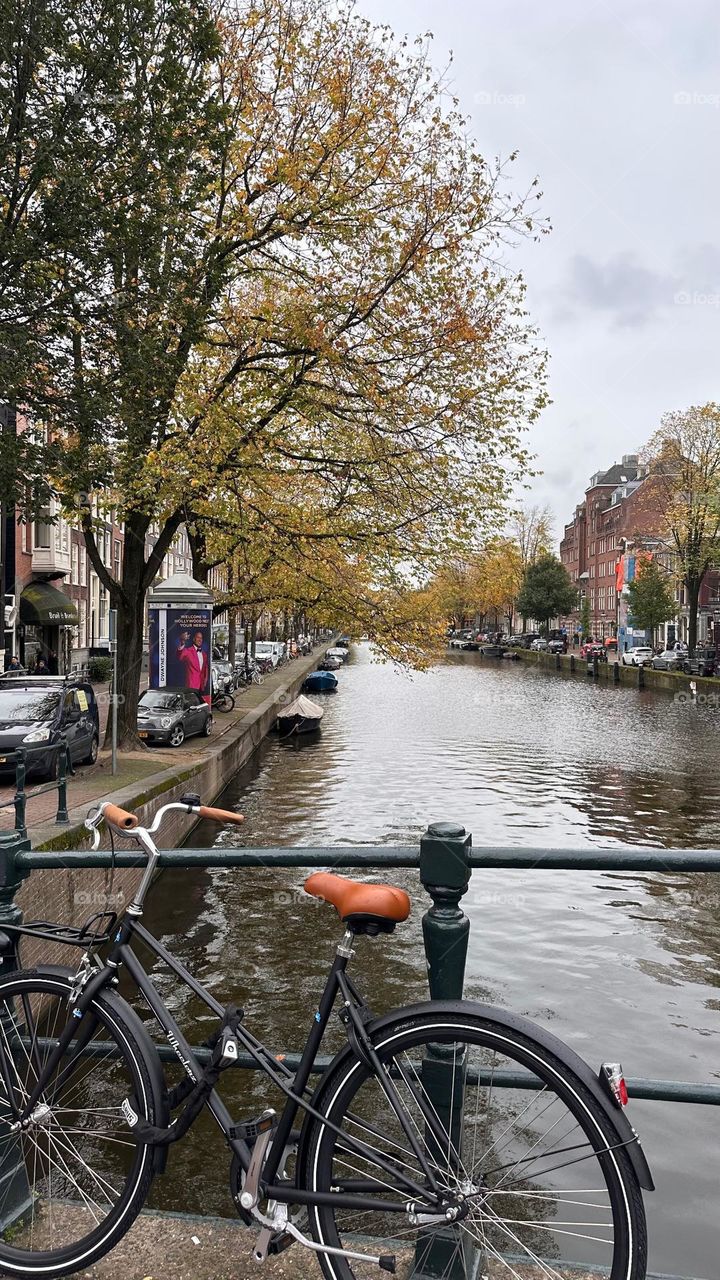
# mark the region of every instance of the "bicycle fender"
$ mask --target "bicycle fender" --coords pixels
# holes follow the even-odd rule
[[[614,1105],[590,1067],[577,1053],[550,1032],[528,1019],[504,1009],[472,1001],[427,1001],[392,1011],[373,1020],[366,1028],[374,1044],[387,1031],[417,1016],[467,1013],[496,1023],[509,1033],[516,1032],[536,1042],[559,1060],[564,1067],[581,1081],[609,1122],[618,1142],[626,1150],[639,1184],[644,1190],[654,1191],[655,1184],[638,1135],[624,1111]],[[343,1061],[353,1057],[352,1049],[346,1044],[335,1056],[323,1074],[313,1095],[312,1104],[317,1106],[322,1090],[332,1074]],[[304,1152],[312,1118],[306,1114],[302,1133],[297,1167],[301,1167],[300,1151]]]
[[[148,1071],[157,1124],[165,1127],[169,1126],[170,1116],[165,1078],[157,1049],[145,1025],[136,1012],[119,993],[110,987],[106,987],[98,994],[128,1027],[141,1049]],[[58,976],[72,980],[75,975],[73,970],[64,966],[44,965],[32,967],[41,976]],[[156,1174],[163,1174],[167,1161],[168,1147],[154,1147],[153,1152],[153,1169]]]

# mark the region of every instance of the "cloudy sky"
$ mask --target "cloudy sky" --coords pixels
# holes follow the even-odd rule
[[[718,378],[720,359],[720,153],[720,6],[716,0],[402,0],[359,0],[359,8],[374,21],[386,22],[399,34],[433,31],[433,60],[440,69],[453,51],[450,81],[487,157],[520,150],[514,170],[518,192],[538,174],[553,232],[538,243],[521,245],[517,259],[528,281],[528,307],[550,350],[552,404],[533,433],[532,442],[544,475],[533,483],[532,499],[551,505],[558,533],[582,495],[590,474],[636,449],[649,437],[664,411],[719,398]]]

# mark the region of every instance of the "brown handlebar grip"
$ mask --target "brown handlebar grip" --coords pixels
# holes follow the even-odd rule
[[[110,803],[105,806],[103,813],[104,818],[114,826],[121,829],[130,830],[138,826],[139,820],[137,816],[129,812],[114,804]]]
[[[220,822],[224,822],[238,825],[244,822],[244,815],[234,812],[207,806],[200,806],[198,810],[199,815],[204,818]]]

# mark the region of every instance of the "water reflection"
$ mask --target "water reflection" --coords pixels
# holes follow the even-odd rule
[[[515,664],[485,662],[476,655],[456,655],[431,673],[412,677],[373,662],[363,645],[339,674],[338,694],[322,698],[326,713],[318,739],[295,751],[270,737],[225,793],[225,804],[241,798],[247,826],[222,832],[227,845],[406,844],[417,840],[428,822],[442,818],[463,821],[477,844],[571,847],[625,845],[717,847],[720,842],[720,781],[715,761],[720,713],[647,691],[608,687]],[[623,1059],[628,1074],[707,1081],[720,1078],[720,893],[716,876],[476,871],[463,904],[471,920],[467,989],[474,996],[512,1006],[555,1030],[594,1065],[602,1059]],[[246,1001],[252,1027],[278,1047],[297,1049],[303,1042],[339,928],[334,913],[302,894],[303,869],[167,874],[148,911],[150,924],[222,1000]],[[720,1157],[715,1110],[637,1102],[632,1108],[659,1185],[649,1203],[653,1268],[664,1273],[711,1276],[716,1272],[715,1216]],[[363,943],[356,960],[357,981],[379,1011],[426,995],[420,919],[427,903],[414,871],[392,875],[416,897],[416,912],[392,938]],[[207,1185],[195,1178],[192,1142],[173,1152],[173,1174],[158,1184],[163,1203],[181,1207],[191,1184],[204,1211],[229,1212],[223,1163]],[[206,1033],[195,1000],[164,985],[176,1011],[198,1041]],[[247,1112],[260,1103],[259,1081],[235,1080],[237,1110]],[[194,846],[218,839],[210,825],[193,833]]]

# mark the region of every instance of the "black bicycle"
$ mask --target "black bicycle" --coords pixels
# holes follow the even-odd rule
[[[55,1277],[90,1267],[119,1241],[139,1213],[174,1144],[207,1106],[230,1149],[230,1190],[239,1216],[258,1230],[251,1249],[257,1262],[295,1242],[317,1253],[326,1280],[359,1280],[385,1270],[409,1277],[464,1275],[537,1280],[598,1271],[612,1280],[642,1280],[646,1273],[646,1233],[641,1188],[652,1189],[652,1179],[635,1133],[623,1112],[627,1096],[620,1066],[605,1063],[597,1075],[565,1045],[524,1018],[474,1002],[426,1002],[374,1017],[348,973],[357,940],[391,933],[411,912],[406,892],[385,884],[358,882],[322,871],[309,877],[305,890],[335,906],[345,926],[317,1007],[308,1010],[309,1033],[295,1070],[247,1028],[241,1009],[222,1005],[144,928],[140,917],[159,859],[153,836],[170,809],[227,823],[242,821],[237,813],[204,807],[195,795],[162,807],[150,828],[110,803],[91,813],[86,824],[99,844],[99,824],[136,841],[148,857],[141,884],[123,919],[93,917],[82,929],[38,922],[9,928],[17,949],[24,934],[83,948],[79,966],[19,969],[0,980],[0,1220],[7,1224],[0,1240],[0,1269],[9,1276]],[[138,939],[217,1016],[217,1027],[201,1052],[193,1049],[131,948]],[[282,1105],[251,1117],[233,1118],[218,1089],[224,1070],[250,1063],[259,1068]],[[344,1024],[344,1045],[311,1090],[312,1068],[333,1010]],[[155,1042],[161,1032],[184,1070],[179,1084],[170,1089]],[[117,991],[119,968],[124,967],[142,997],[149,1018],[142,1019]],[[9,1224],[8,1196],[25,1204]]]

